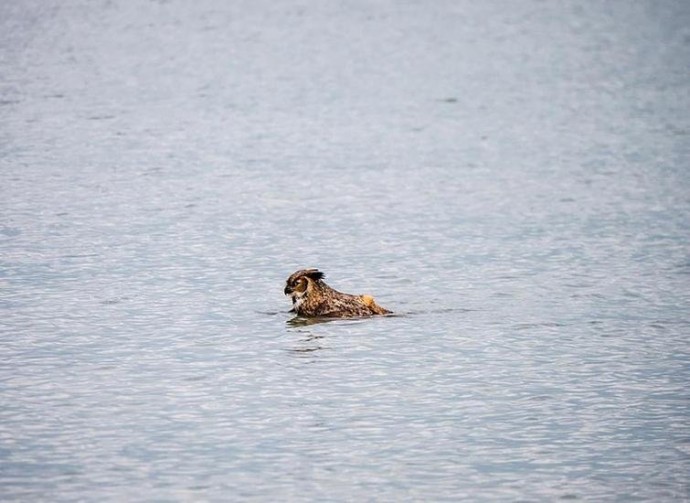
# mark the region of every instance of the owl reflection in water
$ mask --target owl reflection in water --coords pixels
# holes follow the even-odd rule
[[[303,317],[319,317],[344,318],[391,314],[390,311],[378,305],[370,295],[352,295],[339,292],[327,285],[323,280],[324,274],[317,269],[303,269],[295,272],[287,279],[284,293],[291,297],[293,305],[291,312]]]

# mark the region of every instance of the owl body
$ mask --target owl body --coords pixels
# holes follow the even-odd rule
[[[287,279],[284,293],[292,298],[293,306],[292,312],[305,317],[360,317],[387,314],[392,312],[376,304],[373,297],[366,295],[353,295],[340,292],[327,285],[323,280],[324,274],[316,269],[298,270]]]

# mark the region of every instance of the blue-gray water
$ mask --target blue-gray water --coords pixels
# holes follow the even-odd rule
[[[323,1],[31,1],[0,2],[0,499],[18,501],[555,501],[689,501],[690,491],[690,8],[684,0],[620,2]],[[289,273],[306,266],[319,266],[340,291],[373,294],[398,317],[292,325],[282,288]]]

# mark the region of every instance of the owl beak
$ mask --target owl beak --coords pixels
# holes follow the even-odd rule
[[[291,294],[293,291],[291,287],[290,286],[286,286],[284,290],[284,294],[287,295]]]

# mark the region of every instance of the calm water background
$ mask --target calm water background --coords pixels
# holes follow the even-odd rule
[[[690,500],[690,6],[683,0],[662,2],[270,1],[32,1],[0,2],[0,498],[19,501],[380,500],[552,501],[557,499],[673,501]],[[292,271],[318,265],[341,291],[372,294],[397,317],[312,324],[291,323],[282,283]]]

